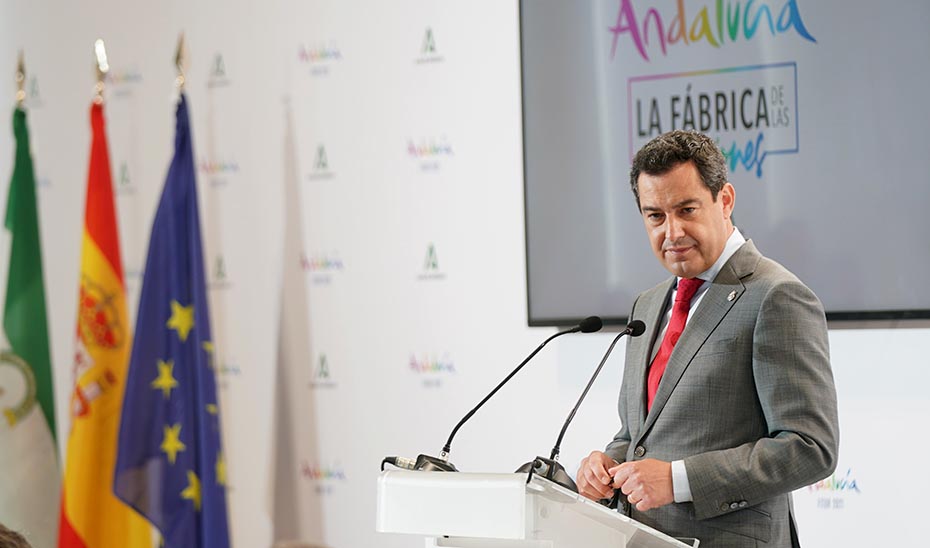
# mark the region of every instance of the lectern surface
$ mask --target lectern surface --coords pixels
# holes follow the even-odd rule
[[[487,474],[401,471],[388,471],[379,476],[378,493],[377,531],[416,534],[434,538],[426,546],[554,548],[580,547],[683,548],[688,545],[581,496],[543,478],[534,476],[528,484],[526,474]]]

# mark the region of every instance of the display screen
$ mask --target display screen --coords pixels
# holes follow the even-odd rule
[[[652,253],[628,182],[632,154],[652,138],[671,129],[695,129],[713,136],[727,157],[730,181],[736,189],[735,225],[765,255],[789,268],[819,296],[831,320],[930,317],[930,80],[930,33],[926,33],[930,2],[899,2],[881,9],[870,3],[802,0],[739,1],[527,0],[520,2],[528,305],[530,325],[567,325],[592,314],[616,324],[625,321],[636,295],[670,277]]]

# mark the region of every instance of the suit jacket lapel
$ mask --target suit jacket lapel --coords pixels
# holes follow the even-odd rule
[[[637,402],[635,414],[632,423],[641,427],[645,419],[645,392],[646,386],[645,381],[652,354],[652,349],[655,345],[660,343],[656,338],[660,329],[662,317],[665,310],[665,305],[675,285],[675,278],[671,278],[657,290],[651,293],[650,299],[641,303],[646,315],[642,318],[646,325],[646,330],[641,336],[648,342],[640,346],[640,351],[632,360],[630,366],[637,368],[634,377],[643,380],[633,387],[632,402]]]
[[[745,288],[740,280],[752,272],[761,257],[751,241],[747,241],[731,258],[724,266],[712,282],[694,314],[688,322],[670,357],[651,408],[645,419],[641,433],[647,432],[668,401],[675,387],[698,351],[744,292]],[[653,343],[660,344],[660,340]]]

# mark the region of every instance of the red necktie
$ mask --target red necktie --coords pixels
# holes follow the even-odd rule
[[[672,315],[660,347],[649,369],[647,384],[647,413],[651,408],[670,356],[683,331],[689,312],[691,300],[703,282],[701,279],[681,279],[678,284],[678,288],[673,306]]]

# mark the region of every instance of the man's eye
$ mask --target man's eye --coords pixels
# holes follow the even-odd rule
[[[663,215],[660,213],[652,213],[648,214],[647,218],[654,221],[658,221],[662,219]]]
[[[696,209],[695,207],[685,207],[687,208],[682,208],[681,212],[684,214],[688,214],[689,215],[693,213]]]

